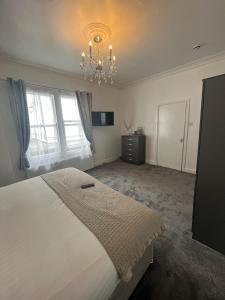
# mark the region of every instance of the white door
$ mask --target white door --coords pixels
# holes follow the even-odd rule
[[[179,102],[175,103],[161,105],[159,106],[158,117],[158,165],[178,170],[182,170],[182,163],[184,144],[185,125],[186,111],[186,102]]]

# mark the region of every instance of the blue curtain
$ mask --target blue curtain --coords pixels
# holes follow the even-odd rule
[[[95,146],[92,129],[92,113],[91,115],[92,109],[92,94],[88,92],[82,91],[75,91],[76,94],[78,106],[79,111],[82,124],[85,135],[90,144],[90,147],[93,154],[95,153]]]
[[[25,84],[22,80],[13,80],[12,78],[8,78],[7,80],[9,84],[11,97],[10,96],[12,114],[15,121],[16,126],[17,130],[17,134],[20,148],[20,160],[19,165],[20,169],[25,169],[30,167],[26,154],[29,144],[30,138],[30,129],[28,109],[27,104]]]

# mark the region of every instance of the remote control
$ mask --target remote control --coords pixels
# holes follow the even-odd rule
[[[87,184],[81,185],[81,188],[84,189],[92,187],[96,186],[95,185],[94,183],[89,183],[91,184]]]

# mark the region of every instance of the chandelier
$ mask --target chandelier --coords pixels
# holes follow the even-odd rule
[[[110,29],[105,25],[101,23],[90,23],[85,29],[85,36],[89,39],[88,50],[87,52],[82,52],[82,59],[80,63],[81,70],[83,71],[84,79],[87,80],[87,78],[90,82],[97,81],[99,86],[100,86],[102,82],[113,84],[113,77],[117,71],[116,66],[116,58],[113,54],[112,45],[108,43],[111,33]]]

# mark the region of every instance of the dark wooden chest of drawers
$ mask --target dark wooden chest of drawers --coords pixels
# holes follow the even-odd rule
[[[141,164],[145,163],[145,136],[143,135],[126,135],[122,136],[122,143],[121,141],[122,149],[122,157],[121,155],[122,160],[132,163],[137,164]]]

